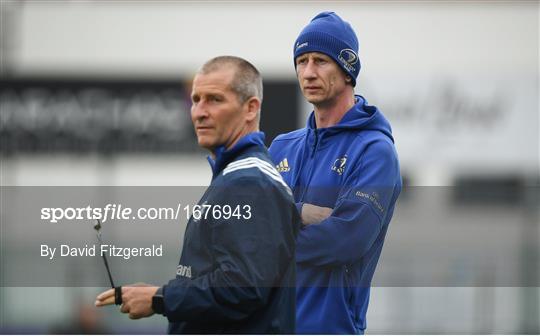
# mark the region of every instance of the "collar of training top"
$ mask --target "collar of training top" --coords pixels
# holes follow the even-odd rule
[[[238,142],[232,147],[230,149],[226,149],[224,145],[217,147],[215,151],[215,160],[208,156],[207,158],[212,170],[214,177],[219,174],[224,167],[242,152],[245,148],[255,145],[264,146],[265,133],[261,132],[252,132],[240,138]]]

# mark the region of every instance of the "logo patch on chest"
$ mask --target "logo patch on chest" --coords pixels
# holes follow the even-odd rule
[[[284,158],[277,166],[276,164],[276,168],[280,173],[289,172],[290,170],[290,169],[287,158]]]
[[[344,155],[344,156],[335,160],[332,166],[331,170],[335,172],[339,175],[342,175],[344,172],[346,167],[347,155]]]

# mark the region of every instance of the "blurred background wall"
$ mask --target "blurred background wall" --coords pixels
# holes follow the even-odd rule
[[[190,82],[199,65],[215,55],[230,54],[246,58],[262,71],[265,88],[262,125],[269,143],[276,135],[303,126],[312,106],[304,102],[296,84],[291,48],[300,30],[321,10],[334,10],[353,25],[359,37],[362,66],[356,91],[382,110],[392,124],[406,188],[398,205],[376,275],[368,317],[368,333],[539,333],[539,227],[538,192],[539,170],[539,5],[537,1],[510,1],[446,2],[424,1],[273,2],[269,1],[204,2],[2,1],[0,18],[1,184],[5,186],[207,186],[211,175],[202,151],[197,148],[189,117]],[[94,316],[108,332],[151,333],[165,332],[163,318],[134,322],[112,311],[96,312],[80,303],[92,303],[96,288],[9,288],[1,288],[1,328],[10,332],[57,332],[82,316]],[[2,225],[6,225],[9,209],[2,207]],[[516,275],[514,280],[504,280],[504,271]],[[4,248],[11,237],[1,236]]]

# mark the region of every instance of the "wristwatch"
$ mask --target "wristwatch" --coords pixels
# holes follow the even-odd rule
[[[164,310],[164,304],[163,291],[163,287],[160,287],[157,291],[152,298],[152,307],[153,311],[157,314],[162,314],[163,316]]]

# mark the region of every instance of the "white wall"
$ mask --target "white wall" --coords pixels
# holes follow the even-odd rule
[[[34,1],[25,3],[21,9],[19,25],[20,42],[16,57],[16,68],[19,73],[61,73],[68,72],[109,75],[114,74],[176,75],[192,72],[207,59],[218,54],[236,54],[251,60],[268,75],[293,76],[292,61],[292,45],[299,31],[318,11],[332,9],[352,23],[359,36],[365,78],[394,77],[414,75],[418,78],[449,75],[462,77],[494,75],[494,71],[501,75],[527,75],[537,67],[538,27],[538,5],[533,2],[483,2],[479,3],[395,2],[372,3],[368,2],[228,2],[93,2],[71,3]]]
[[[292,45],[299,31],[319,11],[333,9],[353,24],[359,36],[362,67],[357,89],[372,104],[379,106],[392,123],[402,166],[422,184],[432,185],[445,184],[458,172],[505,174],[511,172],[536,176],[539,168],[538,57],[538,2],[501,1],[485,2],[362,2],[358,1],[322,2],[299,1],[295,2],[231,1],[215,2],[173,1],[153,2],[40,2],[8,3],[13,12],[13,49],[9,63],[14,73],[23,76],[35,75],[109,77],[189,77],[206,59],[219,54],[233,54],[245,57],[261,69],[265,78],[284,77],[294,79],[292,63]],[[312,108],[307,105],[303,107],[306,113]]]

